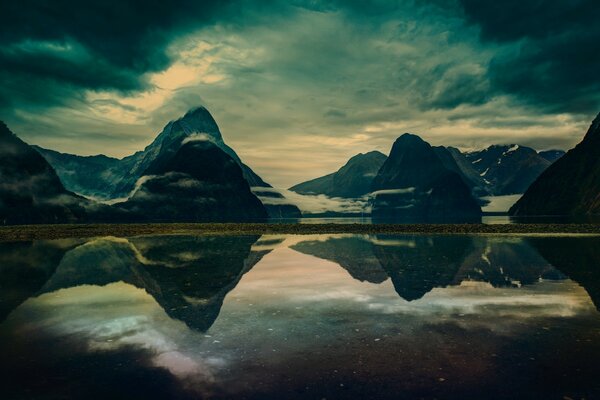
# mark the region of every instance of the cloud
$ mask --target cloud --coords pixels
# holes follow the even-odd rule
[[[482,41],[504,46],[492,59],[488,73],[492,87],[496,90],[511,94],[521,101],[533,107],[543,108],[548,112],[597,113],[600,103],[600,76],[596,67],[600,62],[600,54],[595,50],[600,39],[600,28],[597,22],[600,17],[600,9],[596,0],[583,0],[572,2],[549,0],[532,2],[511,0],[491,4],[475,0],[461,0],[468,20],[480,27]]]
[[[382,195],[406,194],[414,193],[415,191],[415,187],[406,187],[408,188],[388,189],[384,190],[380,190],[370,193],[371,198],[372,197],[376,197]]]
[[[206,133],[194,133],[184,138],[181,144],[185,144],[191,142],[206,142],[204,141],[214,142],[214,141],[213,137]]]
[[[270,192],[281,194],[285,198],[277,197],[261,196],[259,192],[257,196],[264,204],[271,205],[293,204],[300,208],[301,212],[306,215],[313,214],[320,214],[328,212],[333,212],[350,214],[363,213],[369,213],[370,211],[367,200],[358,199],[331,198],[324,195],[303,195],[285,189],[267,188],[260,187],[252,189],[262,192]]]

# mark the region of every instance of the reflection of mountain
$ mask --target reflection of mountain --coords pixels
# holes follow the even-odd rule
[[[388,237],[378,237],[378,241],[383,244],[373,246],[374,253],[379,260],[383,268],[390,277],[397,293],[403,298],[409,301],[419,299],[436,287],[446,287],[452,283],[471,244],[471,238],[467,236],[441,236],[435,237],[415,236],[402,239],[408,244],[404,245],[395,244],[393,239],[387,244]]]
[[[348,271],[354,279],[376,283],[383,283],[389,276],[399,296],[409,301],[419,299],[434,288],[461,284],[461,282],[471,280],[490,283],[494,287],[518,286],[532,284],[541,279],[564,279],[564,275],[554,268],[523,239],[497,238],[458,236],[399,236],[379,235],[375,237],[362,236],[342,237],[333,237],[326,240],[311,240],[292,245],[293,250],[335,262]]]
[[[295,244],[291,248],[304,254],[312,255],[317,257],[335,262],[347,270],[352,277],[360,281],[365,281],[373,283],[380,283],[385,281],[388,277],[378,260],[373,253],[372,243],[363,237],[355,236],[349,237],[334,237],[324,241],[317,240],[305,241]]]
[[[522,239],[494,238],[474,237],[473,246],[463,261],[461,268],[455,279],[456,285],[465,280],[473,280],[489,282],[495,287],[522,285],[528,285],[537,282],[540,278],[549,279],[564,279],[564,276],[539,255],[537,251]]]
[[[218,315],[224,299],[227,294],[237,283],[244,273],[254,266],[268,250],[254,251],[250,248],[258,240],[257,236],[211,237],[187,237],[170,236],[166,237],[147,237],[135,238],[130,241],[124,239],[108,238],[93,240],[70,251],[66,254],[55,272],[42,288],[41,293],[50,292],[65,288],[83,285],[104,285],[114,282],[122,281],[143,289],[152,295],[169,316],[184,321],[190,328],[202,331],[208,330]]]
[[[585,288],[597,309],[600,310],[600,239],[596,237],[533,237],[526,239],[547,261]]]
[[[71,240],[55,241],[18,242],[10,243],[0,243],[0,321],[4,320],[11,311],[28,298],[38,292],[43,285],[54,272],[63,256],[70,249],[78,243]]]

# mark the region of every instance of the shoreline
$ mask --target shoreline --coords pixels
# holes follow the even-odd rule
[[[0,242],[15,241],[99,237],[104,236],[127,237],[145,235],[194,235],[198,236],[219,235],[270,235],[359,234],[370,234],[461,235],[544,235],[577,235],[600,236],[600,224],[362,224],[354,223],[348,224],[328,223],[322,224],[270,223],[152,223],[148,224],[73,224],[0,226]]]

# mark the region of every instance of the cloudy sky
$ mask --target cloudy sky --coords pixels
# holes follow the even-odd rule
[[[65,152],[123,157],[148,145],[166,123],[198,105],[207,106],[219,124],[225,139],[254,170],[270,183],[285,187],[335,170],[355,153],[378,149],[387,153],[395,138],[406,131],[418,134],[433,144],[453,145],[465,149],[480,148],[493,143],[518,143],[542,149],[571,147],[579,141],[600,107],[600,6],[597,0],[508,0],[320,1],[316,0],[230,1],[192,1],[24,0],[0,5],[0,118],[25,141]]]

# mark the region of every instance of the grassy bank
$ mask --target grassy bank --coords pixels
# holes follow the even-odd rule
[[[222,235],[267,234],[339,234],[343,233],[364,234],[508,234],[514,235],[541,234],[577,234],[600,235],[600,224],[504,224],[496,225],[474,224],[275,224],[253,223],[202,223],[198,224],[178,223],[161,224],[119,224],[69,225],[36,225],[6,226],[0,227],[0,241],[108,236],[126,237],[130,236],[156,234]]]

